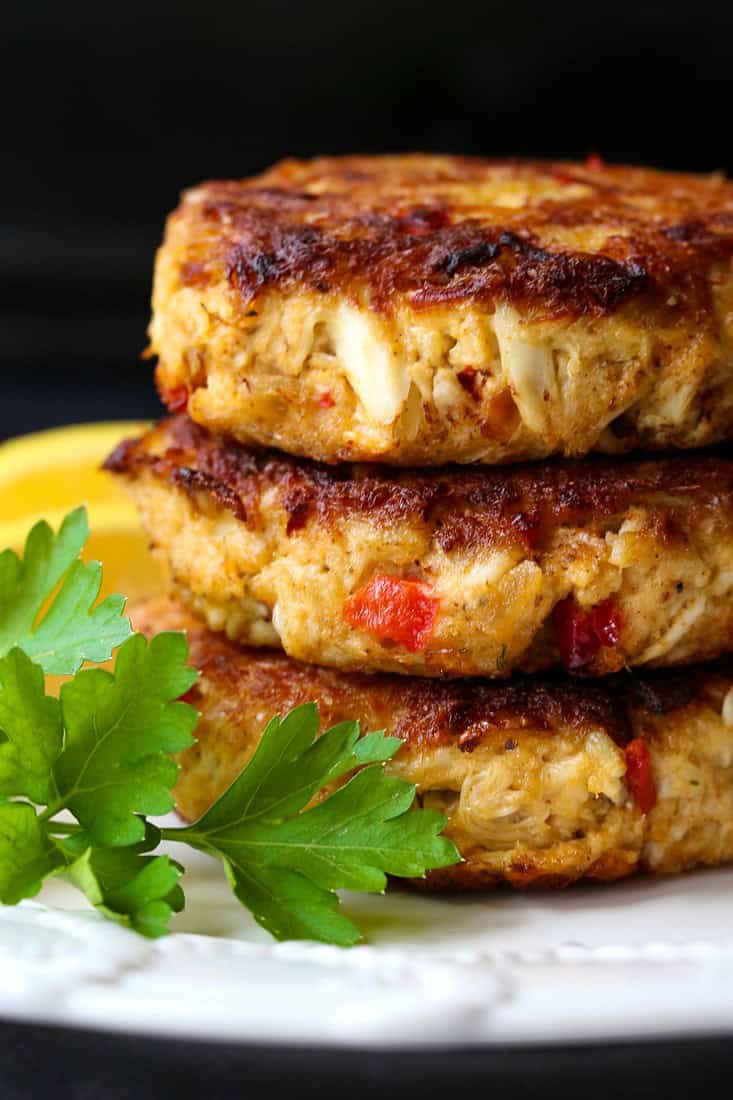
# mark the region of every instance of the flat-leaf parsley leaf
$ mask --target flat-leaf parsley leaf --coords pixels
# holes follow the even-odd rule
[[[337,911],[335,891],[342,888],[381,893],[386,887],[386,875],[420,877],[426,870],[456,862],[457,854],[452,842],[439,835],[446,819],[432,811],[411,809],[416,790],[406,781],[384,775],[383,762],[397,752],[401,741],[373,733],[360,740],[357,722],[342,723],[318,737],[318,712],[313,703],[292,710],[283,721],[271,720],[248,767],[203,817],[189,828],[163,831],[171,839],[179,839],[225,860],[234,892],[265,928],[278,938],[311,938],[347,945],[359,939],[357,927]],[[364,764],[348,782],[307,810],[302,809],[322,788]]]
[[[276,938],[309,938],[347,946],[361,938],[358,929],[339,909],[338,889],[383,891],[389,875],[416,877],[460,859],[454,844],[441,833],[446,820],[435,812],[414,808],[415,788],[404,780],[386,775],[384,766],[402,742],[378,732],[362,734],[357,722],[343,722],[320,735],[316,703],[308,703],[269,723],[248,766],[197,823],[185,827],[159,829],[145,818],[172,810],[178,767],[174,756],[192,746],[197,714],[182,698],[196,681],[184,634],[162,633],[150,640],[130,633],[122,596],[113,596],[95,606],[101,583],[101,566],[78,559],[89,530],[83,508],[67,517],[56,535],[44,522],[32,528],[22,559],[9,550],[0,555],[0,902],[11,905],[36,894],[48,875],[62,875],[81,890],[102,915],[150,937],[165,934],[172,914],[183,909],[182,866],[165,854],[155,854],[161,839],[180,841],[220,859],[236,896]],[[70,674],[57,699],[45,692],[45,674]],[[114,671],[80,667],[85,662],[104,663],[119,646]]]
[[[85,508],[80,508],[68,515],[55,535],[45,521],[38,522],[28,534],[22,559],[8,548],[0,556],[0,657],[14,647],[19,647],[49,674],[64,675],[74,673],[84,661],[105,662],[114,649],[131,634],[129,622],[122,615],[125,601],[123,596],[112,595],[94,607],[101,586],[102,568],[99,562],[82,563],[79,556],[89,533]],[[53,594],[50,606],[44,606]]]

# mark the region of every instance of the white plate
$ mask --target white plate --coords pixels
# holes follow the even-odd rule
[[[614,885],[578,887],[555,893],[495,894],[462,898],[426,897],[399,888],[382,897],[345,895],[344,907],[366,934],[367,944],[346,950],[309,943],[275,944],[231,897],[218,863],[185,851],[187,910],[174,920],[177,934],[152,943],[79,909],[79,895],[61,882],[49,884],[36,902],[0,910],[0,1014],[6,1018],[182,1037],[354,1046],[477,1045],[733,1033],[733,931],[731,924],[733,869],[713,870],[667,879],[640,879]]]

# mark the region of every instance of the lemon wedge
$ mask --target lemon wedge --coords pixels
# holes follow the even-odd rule
[[[57,508],[68,510],[83,502],[89,505],[97,501],[111,504],[116,501],[123,508],[127,502],[126,494],[110,476],[100,469],[101,464],[121,439],[138,434],[147,426],[143,422],[124,421],[76,425],[30,434],[0,444],[0,524],[30,516],[44,515],[47,510]]]
[[[42,517],[56,530],[67,513],[83,503],[87,508],[91,533],[83,554],[84,560],[99,560],[104,564],[102,595],[122,591],[131,602],[162,591],[163,579],[160,568],[150,552],[133,505],[117,481],[101,469],[101,463],[123,438],[140,433],[147,425],[138,421],[75,425],[32,434],[0,444],[0,550],[9,547],[19,552],[31,527]]]

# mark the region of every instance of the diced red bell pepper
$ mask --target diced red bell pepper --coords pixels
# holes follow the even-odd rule
[[[616,646],[619,642],[622,622],[621,615],[615,600],[611,596],[594,607],[590,613],[594,632],[602,644],[611,647]]]
[[[426,648],[433,634],[440,601],[429,594],[427,586],[419,580],[385,575],[375,575],[344,603],[344,617],[351,626],[364,630],[383,640],[391,641],[402,645],[410,652],[418,652]]]
[[[625,755],[627,771],[626,778],[628,787],[637,806],[642,814],[648,814],[654,807],[657,800],[657,793],[651,763],[651,759],[647,742],[641,738],[637,738],[628,743],[625,749]]]
[[[169,389],[160,388],[160,396],[163,403],[171,413],[181,413],[187,410],[189,396],[189,392],[185,386],[182,386]]]
[[[557,643],[563,665],[569,670],[581,668],[592,662],[600,647],[601,643],[593,627],[590,615],[579,606],[573,597],[569,596],[558,603],[553,610],[553,621]]]
[[[591,663],[602,646],[613,647],[619,643],[622,623],[621,615],[614,599],[610,597],[588,611],[582,609],[573,596],[568,596],[556,605],[553,612],[553,619],[557,643],[563,665],[569,670],[581,668]]]

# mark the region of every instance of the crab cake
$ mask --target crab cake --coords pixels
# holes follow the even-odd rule
[[[158,355],[157,381],[165,403],[211,429],[319,460],[425,465],[532,460],[556,454],[576,457],[591,451],[700,447],[733,434],[733,185],[723,179],[589,163],[494,161],[451,156],[410,155],[285,161],[253,180],[206,183],[186,193],[169,220],[156,265],[150,351]]]
[[[300,664],[282,654],[242,648],[194,623],[177,605],[158,600],[133,612],[134,625],[147,632],[187,627],[192,662],[202,674],[189,699],[201,712],[196,745],[180,756],[181,770],[176,792],[179,810],[186,819],[196,819],[229,785],[249,759],[268,719],[312,698],[319,702],[322,729],[348,718],[360,721],[364,729],[383,729],[405,742],[387,769],[417,785],[419,803],[445,813],[448,833],[460,848],[465,863],[430,874],[428,885],[439,888],[485,887],[504,880],[516,886],[562,886],[582,877],[613,880],[637,871],[678,872],[699,864],[716,864],[733,858],[733,663],[669,672],[624,674],[601,681],[521,677],[509,682],[452,681],[342,673]]]
[[[573,670],[598,676],[631,665],[672,665],[710,659],[733,647],[733,461],[711,457],[642,461],[600,459],[524,467],[406,471],[360,465],[335,468],[225,442],[182,416],[165,420],[140,439],[123,442],[106,463],[128,481],[153,546],[169,568],[176,592],[210,627],[248,644],[281,646],[294,658],[349,669],[437,675],[501,677],[516,669],[530,671],[560,663]]]

